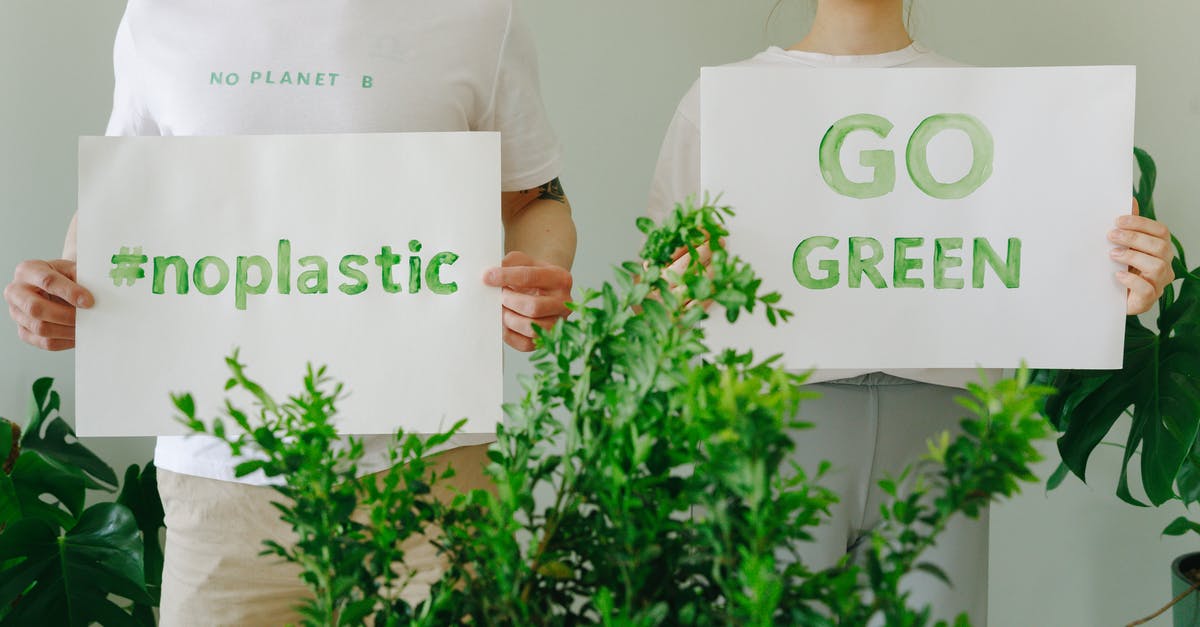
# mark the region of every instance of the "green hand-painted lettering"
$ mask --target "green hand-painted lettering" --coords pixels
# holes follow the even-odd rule
[[[974,288],[984,288],[984,280],[985,266],[990,266],[1006,287],[1010,289],[1018,288],[1020,284],[1022,241],[1017,238],[1009,238],[1007,246],[1007,257],[1004,261],[1000,260],[999,256],[986,238],[975,238],[974,242],[972,282]]]
[[[422,247],[419,241],[414,239],[409,242],[409,251],[414,254],[409,255],[409,294],[415,294],[420,290],[421,284],[421,258],[415,253],[419,253]]]
[[[825,259],[818,262],[818,268],[825,272],[825,276],[819,279],[814,278],[808,264],[808,257],[815,249],[820,248],[834,249],[839,242],[836,238],[825,236],[814,236],[803,240],[797,247],[793,256],[793,272],[800,285],[810,289],[827,289],[836,286],[840,277],[838,262],[832,259]]]
[[[962,289],[964,285],[964,280],[960,278],[952,278],[947,276],[947,269],[963,266],[963,259],[949,255],[950,251],[963,249],[963,238],[936,238],[934,244],[933,283],[935,289]]]
[[[909,249],[923,246],[925,238],[913,237],[901,237],[895,239],[893,262],[894,266],[893,279],[893,287],[898,288],[924,288],[924,281],[920,278],[909,278],[908,273],[913,270],[920,270],[924,264],[923,260],[918,258],[910,258],[906,255]]]
[[[200,293],[211,296],[218,294],[225,289],[229,281],[229,267],[221,258],[213,256],[206,256],[198,260],[193,269],[192,283]],[[211,284],[207,282],[207,270],[210,266],[216,268],[218,273],[218,278],[216,282]]]
[[[401,262],[401,255],[393,253],[391,246],[382,246],[380,254],[375,256],[374,261],[381,269],[381,285],[385,292],[394,294],[402,291],[402,286],[394,282],[393,277],[393,267]]]
[[[994,141],[990,133],[980,120],[967,114],[941,114],[928,117],[917,127],[909,141],[906,155],[908,171],[915,185],[929,196],[939,199],[961,199],[978,190],[992,175],[994,154]],[[948,183],[939,182],[933,176],[929,167],[927,151],[929,143],[940,133],[948,130],[960,130],[966,133],[972,144],[973,158],[970,170],[960,180]]]
[[[318,256],[307,256],[299,259],[300,267],[313,266],[313,269],[303,271],[299,275],[297,289],[300,294],[328,294],[328,264],[324,257]]]
[[[188,273],[188,266],[186,260],[179,256],[159,257],[154,258],[154,271],[152,286],[152,294],[165,294],[165,287],[166,269],[171,268],[175,269],[176,285],[176,294],[187,294],[189,290]]]
[[[842,148],[848,136],[856,130],[869,130],[882,139],[890,134],[894,124],[881,116],[869,114],[857,114],[843,118],[832,125],[821,140],[819,151],[819,164],[822,175],[827,184],[838,193],[852,198],[863,199],[876,198],[890,193],[895,188],[895,154],[889,150],[869,150],[860,152],[859,163],[874,170],[872,181],[860,182],[851,181],[846,175],[841,161]]]
[[[277,289],[279,293],[285,295],[290,293],[291,287],[291,242],[286,239],[280,239],[277,248]]]
[[[265,257],[255,255],[253,256],[238,256],[236,260],[235,295],[235,307],[240,310],[245,310],[247,305],[247,294],[261,295],[266,293],[271,283],[272,269],[269,262]],[[258,269],[258,281],[254,284],[249,283],[249,272],[251,268]]]
[[[425,282],[431,292],[440,295],[447,295],[455,293],[458,289],[457,282],[447,282],[443,281],[441,274],[442,267],[451,265],[459,259],[458,255],[452,252],[440,252],[432,257],[429,261],[425,273]]]
[[[170,272],[174,270],[174,290],[177,295],[186,295],[192,285],[203,295],[216,295],[222,293],[232,280],[235,308],[243,311],[248,308],[250,296],[264,295],[271,291],[271,282],[276,281],[278,294],[289,295],[292,289],[292,242],[287,239],[278,239],[275,260],[279,266],[273,267],[270,259],[257,255],[236,256],[232,266],[218,256],[206,256],[199,259],[189,272],[188,260],[181,256],[159,256],[153,258],[152,293],[161,295],[167,292]],[[424,291],[439,295],[455,294],[459,285],[443,276],[444,270],[459,260],[459,254],[448,251],[437,253],[424,264],[421,255],[423,244],[414,238],[408,242],[408,263],[389,246],[382,246],[374,259],[379,268],[384,290],[392,294],[405,294],[404,287],[395,279],[405,279],[396,275],[397,269],[408,268],[407,293],[418,294]],[[328,294],[330,288],[329,263],[324,256],[311,255],[298,258],[294,287],[299,294]],[[362,294],[369,288],[370,282],[366,268],[372,262],[369,256],[351,253],[340,258],[337,268],[343,281],[338,285],[338,290],[347,295]],[[137,277],[146,276],[137,263],[148,261],[145,255],[130,261],[124,258],[133,256],[128,247],[121,247],[122,252],[112,256],[115,269],[122,270],[125,264],[131,266]],[[140,255],[141,247],[134,249]]]
[[[849,257],[847,266],[848,286],[852,288],[860,288],[862,276],[866,275],[868,279],[875,288],[881,289],[888,288],[885,280],[876,266],[884,259],[884,248],[877,239],[870,237],[862,237],[856,236],[849,239]],[[864,248],[870,248],[872,252],[870,257],[863,258],[863,252]]]
[[[356,295],[365,291],[368,286],[368,278],[365,272],[353,267],[353,265],[364,266],[368,264],[369,260],[364,255],[351,254],[343,257],[339,265],[339,271],[345,278],[353,280],[353,283],[344,283],[339,286],[339,290],[348,295]]]

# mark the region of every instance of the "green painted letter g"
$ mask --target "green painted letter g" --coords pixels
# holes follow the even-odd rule
[[[819,163],[822,175],[827,184],[837,193],[853,198],[862,199],[876,198],[890,193],[895,188],[895,154],[889,150],[869,150],[860,152],[860,164],[874,170],[874,178],[866,182],[855,182],[847,178],[841,162],[842,148],[847,137],[854,131],[869,130],[882,139],[887,137],[893,128],[893,124],[881,116],[870,114],[856,114],[841,119],[831,126],[821,141],[819,152]]]

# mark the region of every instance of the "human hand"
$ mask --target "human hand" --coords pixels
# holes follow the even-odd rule
[[[1174,249],[1168,228],[1159,222],[1140,216],[1136,199],[1133,204],[1133,214],[1119,217],[1116,222],[1117,228],[1108,233],[1109,241],[1119,246],[1109,253],[1115,261],[1128,264],[1128,270],[1116,273],[1117,280],[1127,287],[1127,315],[1136,315],[1148,311],[1162,294],[1165,287],[1175,280],[1172,268]]]
[[[67,350],[75,346],[76,307],[89,308],[94,304],[94,297],[85,289],[76,283],[76,262],[64,259],[51,260],[26,260],[16,267],[13,280],[4,290],[4,297],[9,306],[10,317],[18,324],[18,336],[25,342],[36,347],[51,351]]]
[[[664,271],[664,275],[669,281],[671,293],[677,296],[683,296],[687,290],[684,285],[677,283],[674,279],[683,275],[692,263],[692,257],[688,248],[684,246],[677,249],[672,253],[672,262]],[[695,248],[697,261],[706,271],[710,269],[713,255],[710,242],[707,241]],[[713,300],[706,300],[699,303],[706,311],[712,306]],[[696,302],[689,298],[684,303],[685,307],[695,306]],[[723,238],[720,242],[724,244]]]
[[[527,352],[534,350],[535,325],[549,330],[559,319],[567,317],[571,312],[564,304],[571,299],[572,276],[570,271],[555,265],[538,261],[523,252],[514,251],[505,255],[500,267],[491,268],[485,272],[483,280],[486,285],[502,288],[502,318],[504,329],[504,341],[516,350]]]

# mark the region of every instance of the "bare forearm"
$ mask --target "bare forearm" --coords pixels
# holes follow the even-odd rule
[[[572,266],[576,249],[576,232],[569,205],[564,196],[562,200],[548,198],[537,198],[518,210],[512,211],[505,219],[505,252],[520,251],[535,259],[569,270]]]

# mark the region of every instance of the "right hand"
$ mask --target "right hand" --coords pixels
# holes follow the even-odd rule
[[[22,341],[44,350],[55,351],[75,348],[76,307],[89,308],[94,304],[94,297],[76,282],[76,262],[64,259],[51,260],[27,260],[17,265],[13,280],[4,290],[4,297],[9,306],[9,314],[18,326],[18,335]]]
[[[682,275],[691,265],[691,255],[687,247],[681,247],[672,253],[673,263],[666,268],[666,274]],[[699,263],[706,269],[711,269],[712,253],[710,243],[707,241],[696,248]],[[686,288],[682,285],[672,283],[670,291],[678,296],[683,294]],[[711,306],[713,301],[707,300],[700,305],[707,311]],[[683,305],[690,308],[695,302],[689,299]]]

